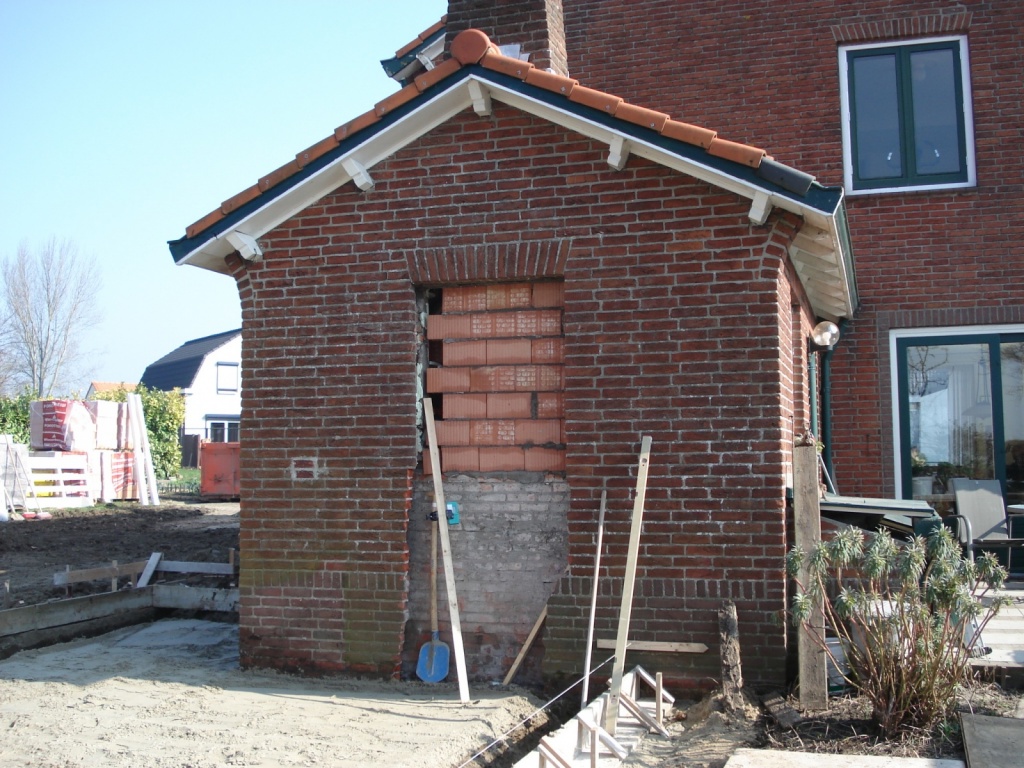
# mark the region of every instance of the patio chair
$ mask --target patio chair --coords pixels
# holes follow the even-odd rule
[[[966,549],[970,560],[974,562],[974,549],[985,549],[1006,550],[1008,563],[1009,551],[1024,548],[1024,538],[1010,538],[1010,519],[1024,515],[1008,515],[1004,506],[1000,482],[996,480],[978,480],[963,478],[955,478],[950,481],[955,497],[957,514],[945,517],[947,521],[955,520],[957,524],[954,529],[960,542]]]

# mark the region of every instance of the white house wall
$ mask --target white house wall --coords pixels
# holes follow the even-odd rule
[[[208,417],[213,416],[227,417],[236,421],[239,417],[241,406],[240,375],[241,351],[241,335],[238,335],[207,355],[194,378],[192,387],[186,393],[185,434],[208,438],[207,429]],[[238,365],[239,385],[233,392],[218,391],[217,370],[217,363]]]

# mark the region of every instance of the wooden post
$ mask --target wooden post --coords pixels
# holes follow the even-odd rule
[[[810,440],[799,441],[794,448],[794,522],[796,546],[809,554],[821,541],[820,506],[820,481],[817,449],[812,436]],[[824,620],[822,606],[818,604],[812,611],[809,628],[799,628],[797,638],[800,703],[804,709],[815,710],[825,709],[827,705],[827,677],[826,656],[824,648]],[[799,574],[799,580],[806,585],[809,577],[809,569],[806,558]]]
[[[612,677],[607,699],[607,709],[605,713],[604,728],[611,736],[615,735],[629,630],[642,523],[652,440],[651,436],[643,436],[638,464],[637,481],[632,517],[630,538],[623,585]]]
[[[727,711],[732,712],[740,711],[744,704],[742,690],[743,686],[737,613],[735,604],[729,600],[720,608],[718,616],[719,624],[721,666],[723,702]]]

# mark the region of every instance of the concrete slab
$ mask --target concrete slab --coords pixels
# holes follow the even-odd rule
[[[1024,722],[1019,719],[966,714],[961,715],[962,730],[968,768],[1020,768],[1024,751]]]
[[[909,758],[882,756],[840,755],[792,752],[773,750],[739,749],[727,762],[725,768],[965,768],[965,762],[953,760],[922,758]]]

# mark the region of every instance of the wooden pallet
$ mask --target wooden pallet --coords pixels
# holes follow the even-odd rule
[[[85,506],[92,506],[100,494],[94,479],[88,471],[87,458],[84,454],[56,453],[52,455],[29,455],[28,462],[30,480],[26,495],[31,505],[41,508],[63,508]]]

